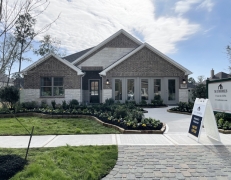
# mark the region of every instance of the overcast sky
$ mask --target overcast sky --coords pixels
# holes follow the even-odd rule
[[[193,72],[192,76],[195,78],[200,75],[210,77],[210,71],[213,67],[216,73],[221,71],[228,72],[229,61],[227,57],[225,48],[231,41],[231,0],[141,0],[54,0],[50,0],[50,4],[47,10],[41,15],[37,21],[37,28],[53,20],[61,13],[60,17],[47,33],[62,41],[62,47],[67,51],[67,55],[95,46],[122,28],[143,42],[146,42],[187,68]],[[32,63],[28,63],[24,62],[23,69]],[[39,57],[33,56],[33,61],[37,60]],[[43,37],[38,37],[37,40],[41,39]]]

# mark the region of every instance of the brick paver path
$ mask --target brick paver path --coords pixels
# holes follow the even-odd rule
[[[170,180],[179,179],[206,179],[210,180],[217,179],[226,179],[231,180],[231,146],[203,146],[201,145],[193,146],[188,146],[119,146],[118,160],[113,170],[102,180],[115,179],[143,179],[147,180],[152,179],[172,179]]]

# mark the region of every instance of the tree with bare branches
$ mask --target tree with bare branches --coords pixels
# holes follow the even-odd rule
[[[12,1],[6,0],[1,1],[0,31],[0,73],[5,73],[5,71],[12,59],[15,55],[15,49],[20,43],[21,47],[20,52],[17,56],[21,57],[20,62],[22,59],[22,55],[28,48],[32,43],[35,37],[47,31],[51,26],[58,18],[59,16],[50,23],[46,24],[41,28],[34,32],[29,35],[25,35],[26,30],[26,26],[20,27],[20,25],[24,25],[23,23],[19,23],[22,18],[26,19],[25,17],[27,16],[34,20],[34,22],[38,19],[41,14],[46,10],[50,2],[46,0],[16,0]],[[13,35],[15,36],[15,41],[12,43],[8,43],[9,36]],[[19,32],[20,28],[23,31]],[[36,23],[30,23],[33,25]],[[13,33],[18,31],[18,33]],[[20,72],[20,66],[19,69]],[[26,39],[26,44],[25,42]]]

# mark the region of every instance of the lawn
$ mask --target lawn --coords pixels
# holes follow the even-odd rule
[[[23,126],[14,118],[0,118],[0,135],[28,135],[28,132],[22,127],[25,126],[30,132],[33,125],[34,127],[34,135],[59,135],[88,134],[112,134],[119,133],[119,131],[115,130],[116,129],[106,127],[95,121],[91,119],[78,118],[74,118],[52,119],[45,119],[37,117],[21,117],[17,119],[23,124]]]
[[[111,146],[88,146],[72,147],[68,146],[64,147],[48,148],[36,148],[30,149],[28,156],[28,163],[21,172],[19,172],[11,178],[12,180],[25,179],[35,180],[42,179],[60,179],[64,180],[83,179],[87,179],[91,180],[100,179],[109,173],[114,166],[117,160],[118,154],[118,150],[117,146],[113,145]],[[25,156],[26,149],[0,149],[0,156],[8,154],[15,154],[20,155],[23,159]]]

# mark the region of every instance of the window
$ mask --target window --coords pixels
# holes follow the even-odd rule
[[[133,100],[131,101],[135,100],[134,95],[135,91],[134,93],[134,79],[127,79],[127,100]]]
[[[122,80],[120,79],[115,79],[115,100],[122,100]]]
[[[157,96],[157,94],[161,95],[161,79],[154,79],[154,94],[156,94]]]
[[[41,80],[41,96],[47,97],[52,96],[64,96],[63,79],[63,77],[42,77]]]
[[[148,100],[148,79],[142,79],[141,82],[141,100]]]

